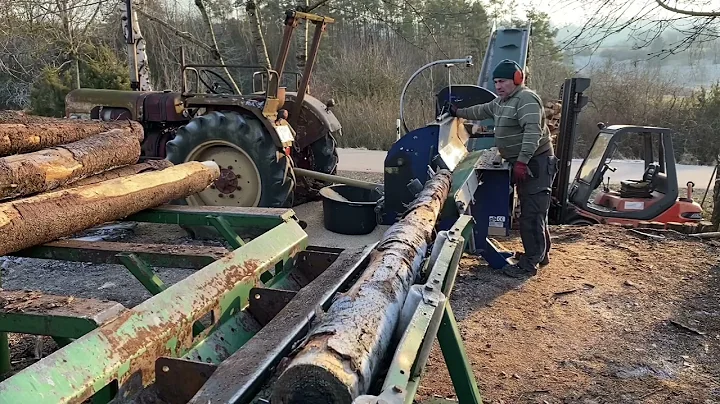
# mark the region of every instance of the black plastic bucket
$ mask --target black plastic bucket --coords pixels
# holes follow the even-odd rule
[[[326,229],[339,234],[360,235],[371,233],[377,227],[377,216],[375,210],[377,203],[382,195],[377,191],[340,184],[337,184],[320,189],[320,194],[323,201],[323,222]],[[348,201],[340,200],[332,191],[347,199]]]

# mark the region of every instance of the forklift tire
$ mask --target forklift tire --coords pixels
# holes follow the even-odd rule
[[[572,219],[568,224],[570,225],[577,226],[591,226],[597,224],[597,223],[591,220],[582,218]]]
[[[213,112],[196,117],[178,130],[175,137],[167,143],[167,159],[176,165],[193,160],[216,160],[221,170],[221,178],[203,192],[189,197],[184,201],[189,205],[224,206],[273,207],[292,207],[295,182],[292,159],[279,150],[261,123],[257,118],[231,111]],[[244,175],[242,184],[246,184],[244,190],[234,178],[240,178],[241,170]],[[238,164],[234,168],[231,164]]]

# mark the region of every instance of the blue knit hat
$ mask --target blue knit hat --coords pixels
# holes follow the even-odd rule
[[[500,62],[496,67],[493,72],[493,79],[507,79],[512,80],[516,71],[523,71],[516,62],[507,59]]]

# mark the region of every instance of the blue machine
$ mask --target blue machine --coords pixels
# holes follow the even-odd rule
[[[525,66],[529,41],[530,27],[522,29],[504,29],[493,32],[485,56],[478,81],[480,85],[449,85],[436,95],[436,120],[424,127],[409,131],[405,123],[403,107],[405,93],[411,81],[427,68],[442,64],[449,68],[458,63],[472,64],[472,58],[444,60],[429,63],[413,74],[406,84],[401,96],[400,121],[405,134],[389,149],[384,166],[384,181],[385,193],[382,211],[382,224],[391,224],[395,222],[432,174],[439,169],[447,169],[453,172],[452,190],[441,216],[439,226],[441,230],[447,230],[460,214],[469,214],[474,218],[473,235],[468,247],[470,252],[481,255],[493,268],[499,269],[511,261],[512,253],[501,249],[492,237],[509,235],[515,203],[514,191],[510,184],[511,166],[500,157],[494,145],[493,132],[489,130],[482,133],[472,134],[472,123],[449,116],[443,109],[449,99],[461,108],[491,101],[496,97],[491,72],[500,60],[507,59],[515,60],[521,67]],[[492,120],[480,122],[483,127],[492,129]]]

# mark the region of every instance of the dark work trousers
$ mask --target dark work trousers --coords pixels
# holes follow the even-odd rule
[[[521,239],[525,251],[519,262],[520,267],[526,269],[536,268],[550,250],[550,236],[548,228],[548,213],[551,202],[551,190],[553,181],[557,171],[557,157],[550,151],[531,158],[528,165],[531,176],[529,174],[526,180],[516,185],[519,199],[521,212],[519,220]]]

